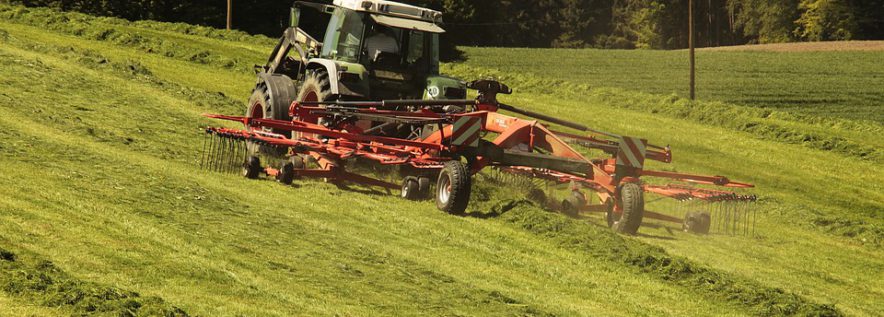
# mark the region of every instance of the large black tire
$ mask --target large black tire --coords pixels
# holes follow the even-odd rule
[[[471,193],[471,175],[469,170],[463,162],[457,161],[448,161],[440,173],[437,183],[436,190],[436,204],[438,209],[450,214],[462,214],[466,209],[468,205]]]
[[[620,188],[620,195],[622,212],[619,219],[613,219],[612,228],[618,232],[628,234],[636,234],[642,222],[644,210],[644,206],[643,191],[639,185],[634,183],[625,183]]]
[[[323,69],[318,69],[308,72],[300,86],[296,100],[300,102],[309,101],[327,101],[332,99],[331,86],[327,70]],[[310,123],[322,124],[325,122],[318,121]],[[298,133],[296,133],[295,137],[299,137]],[[303,117],[299,120],[305,120]]]
[[[688,212],[685,216],[683,227],[685,231],[700,234],[708,234],[710,230],[711,224],[711,217],[709,213],[703,212]]]
[[[316,69],[307,75],[301,85],[297,97],[297,101],[325,101],[332,97],[331,94],[331,85],[328,72],[324,69]]]
[[[283,76],[281,77],[273,77],[273,81],[280,91],[275,93],[271,91],[267,82],[259,80],[249,99],[246,116],[250,118],[272,119],[277,120],[290,121],[289,111],[289,107],[293,101],[294,89],[294,85],[288,77]],[[286,149],[282,148],[266,146],[260,146],[254,143],[248,142],[247,147],[251,154],[268,154],[276,156],[280,156],[286,154]],[[291,132],[287,130],[271,129],[265,129],[265,131],[291,137]]]

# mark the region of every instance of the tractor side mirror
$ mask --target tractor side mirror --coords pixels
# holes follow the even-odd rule
[[[290,16],[290,25],[292,28],[296,28],[299,26],[300,14],[300,8],[296,6],[292,6],[294,7],[291,7]]]

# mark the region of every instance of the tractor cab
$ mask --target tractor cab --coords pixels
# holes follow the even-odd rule
[[[357,1],[351,0],[335,0],[333,5],[320,4],[309,2],[296,2],[292,10],[292,27],[298,27],[302,8],[310,8],[331,15],[316,59],[333,61],[340,75],[338,81],[345,94],[362,99],[380,100],[387,99],[445,99],[446,90],[452,99],[465,98],[465,90],[459,87],[434,87],[434,81],[447,81],[439,74],[439,34],[446,32],[441,26],[442,14],[437,11],[384,0]]]

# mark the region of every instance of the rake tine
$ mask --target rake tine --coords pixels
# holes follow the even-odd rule
[[[209,137],[208,130],[204,131],[203,139],[203,143],[202,150],[200,154],[200,164],[199,162],[200,169],[203,169],[205,161],[206,151]]]
[[[237,140],[233,139],[230,139],[230,143],[231,147],[229,152],[227,153],[227,157],[226,170],[228,174],[233,174],[233,166],[236,156],[237,144]]]
[[[222,138],[218,141],[220,141],[220,144],[216,159],[217,163],[216,161],[215,171],[220,173],[223,172],[223,163],[224,153],[226,149],[227,145],[226,138]]]
[[[211,142],[211,146],[209,163],[207,165],[207,169],[210,171],[214,171],[216,163],[217,157],[217,153],[219,145],[219,141],[217,133],[212,136]]]
[[[757,207],[755,197],[752,197],[754,198],[750,201],[751,207],[753,210],[753,220],[752,235],[756,237],[756,233],[757,215]]]
[[[215,137],[214,133],[208,135],[208,140],[207,138],[208,145],[208,149],[205,154],[205,163],[203,169],[206,170],[211,170],[212,158],[215,145]]]
[[[739,233],[739,229],[741,216],[738,203],[735,201],[733,201],[729,203],[733,206],[734,212],[734,218],[733,227],[734,235],[738,235]]]

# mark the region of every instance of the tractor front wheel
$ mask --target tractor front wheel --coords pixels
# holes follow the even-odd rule
[[[620,215],[612,214],[611,219],[612,228],[618,232],[628,234],[636,234],[642,222],[644,210],[644,206],[643,191],[639,185],[634,183],[625,183],[620,188],[620,200],[621,211]]]
[[[463,162],[457,161],[447,161],[440,173],[437,183],[436,194],[436,204],[438,209],[451,214],[462,214],[466,209],[468,205],[471,193],[471,175],[469,170]]]

